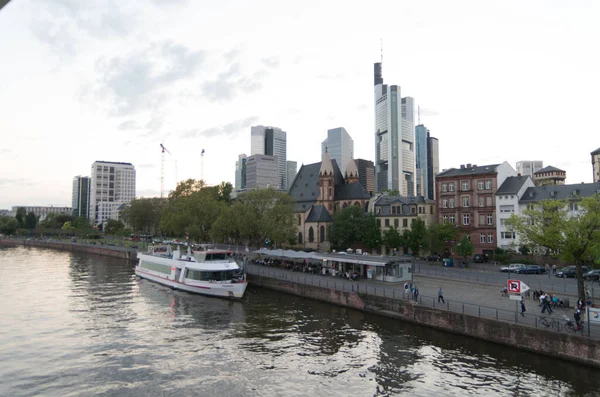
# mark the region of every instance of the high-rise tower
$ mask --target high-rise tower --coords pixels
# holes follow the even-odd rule
[[[327,130],[327,138],[321,143],[322,155],[322,159],[324,158],[324,154],[327,152],[331,160],[336,160],[342,174],[343,176],[350,159],[354,159],[354,142],[346,130],[342,127]]]
[[[287,175],[287,141],[286,132],[277,127],[251,126],[251,155],[261,155],[274,156],[276,160],[279,180],[277,189],[287,190],[288,186]]]
[[[409,97],[401,98],[400,86],[383,84],[382,69],[382,63],[374,63],[375,125],[375,168],[376,190],[379,192],[387,190],[394,190],[405,196],[411,196],[415,194],[415,173],[414,116],[414,99]]]
[[[121,205],[126,204],[135,199],[136,189],[136,172],[134,166],[130,163],[97,161],[92,164],[91,171],[90,189],[89,218],[93,225],[101,225],[110,218],[114,210],[118,209]]]

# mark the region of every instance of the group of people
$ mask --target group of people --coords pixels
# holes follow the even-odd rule
[[[411,282],[406,281],[404,285],[404,293],[410,296],[412,296],[412,299],[416,302],[418,301],[419,291],[417,287]]]

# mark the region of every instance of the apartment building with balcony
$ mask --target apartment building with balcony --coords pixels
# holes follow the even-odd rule
[[[510,231],[506,225],[506,220],[514,214],[518,216],[522,214],[519,204],[520,199],[528,188],[535,186],[531,177],[527,175],[520,175],[518,176],[511,176],[506,179],[496,192],[496,211],[497,247],[504,249],[517,250],[520,244],[518,237],[515,232]]]
[[[458,168],[452,168],[443,171],[436,176],[437,208],[437,215],[440,222],[449,223],[455,225],[459,231],[459,240],[464,233],[470,238],[474,245],[474,253],[490,255],[496,247],[496,206],[495,193],[508,177],[516,176],[516,172],[508,162],[481,166],[471,164],[462,165]],[[449,251],[454,252],[455,247],[451,246]]]

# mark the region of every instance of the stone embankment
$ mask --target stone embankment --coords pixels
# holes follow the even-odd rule
[[[18,246],[33,247],[57,249],[61,250],[79,252],[101,255],[125,259],[132,262],[135,262],[137,258],[137,249],[95,244],[88,244],[68,242],[49,241],[43,240],[12,239],[0,238],[0,246]]]

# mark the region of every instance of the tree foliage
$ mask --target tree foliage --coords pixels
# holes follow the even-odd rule
[[[118,220],[110,219],[109,219],[106,224],[105,228],[104,229],[105,234],[113,235],[117,234],[121,234],[125,227],[124,223]]]
[[[577,203],[578,207],[576,212],[570,210],[571,201],[549,200],[542,201],[525,210],[522,215],[512,215],[506,223],[510,231],[516,231],[522,244],[540,247],[560,256],[564,261],[575,262],[579,298],[585,299],[585,291],[582,270],[583,262],[588,261],[599,260],[597,255],[600,251],[600,193],[593,196],[583,198]]]
[[[389,248],[394,249],[399,249],[405,245],[405,240],[396,228],[393,226],[383,232],[383,245]]]
[[[377,225],[376,220],[373,214],[367,214],[361,206],[350,206],[334,214],[333,221],[329,226],[329,241],[334,248],[344,250],[357,243],[362,243],[368,247],[373,248],[379,245],[382,241],[381,233]]]
[[[18,207],[15,217],[18,223],[19,228],[20,227],[24,227],[25,225],[26,211],[24,207]]]
[[[37,225],[37,218],[33,212],[29,212],[26,216],[24,222],[24,227],[31,230],[35,229]]]
[[[457,228],[453,225],[449,223],[440,223],[431,225],[427,230],[427,235],[425,239],[425,246],[429,248],[430,253],[435,254],[442,254],[445,249],[447,241],[451,241],[456,240],[458,232]]]
[[[465,259],[473,254],[474,250],[474,245],[467,234],[464,234],[459,242],[457,243],[456,248],[456,253],[461,256]]]
[[[61,229],[66,222],[73,222],[75,218],[71,215],[65,214],[56,214],[52,213],[48,214],[44,220],[40,221],[40,226],[46,229]]]
[[[6,216],[0,216],[0,233],[4,234],[9,236],[15,234],[19,226],[19,223],[17,219],[12,217]]]
[[[161,220],[161,212],[166,200],[159,198],[143,198],[132,200],[123,210],[121,213],[121,217],[133,230],[148,233],[155,233],[159,228]]]
[[[410,231],[408,231],[406,238],[406,242],[408,247],[413,254],[418,256],[422,248],[426,245],[427,239],[427,229],[423,220],[417,218],[412,222]]]

